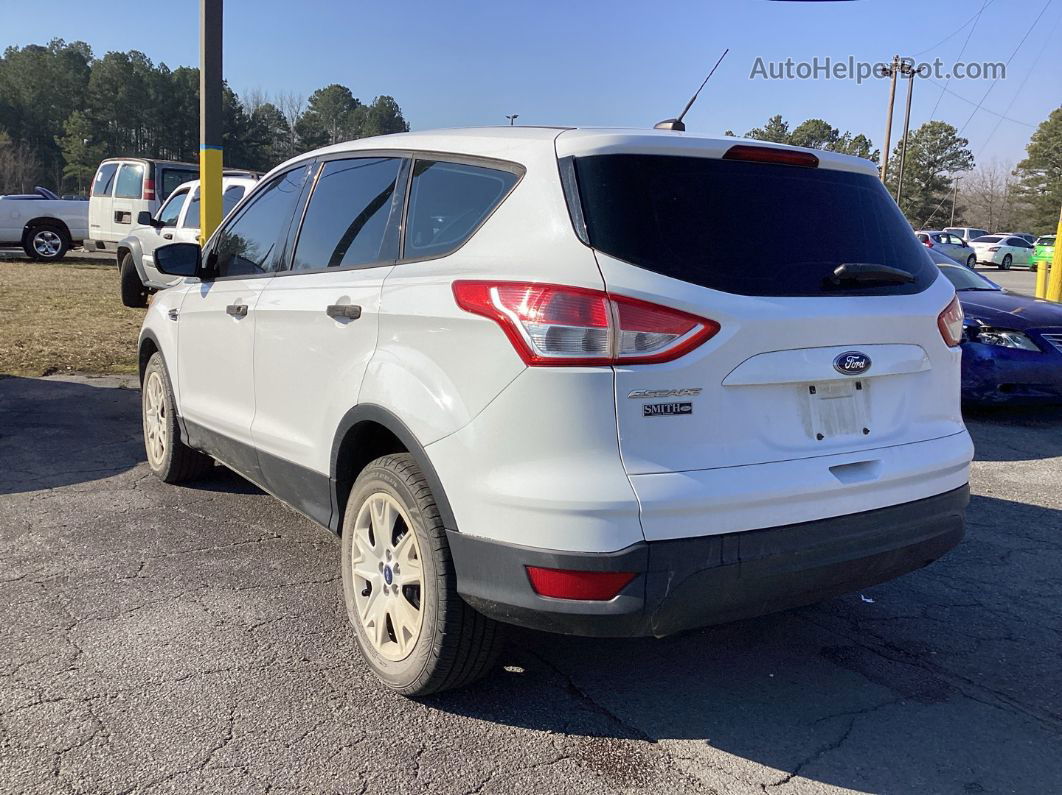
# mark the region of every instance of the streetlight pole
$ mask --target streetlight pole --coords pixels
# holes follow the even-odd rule
[[[222,220],[223,125],[222,76],[223,0],[200,0],[200,245],[204,244]]]
[[[510,115],[505,115],[505,118],[509,120],[510,126],[514,126],[515,121],[519,116],[519,114],[512,114]]]
[[[953,180],[953,190],[951,212],[951,218],[949,226],[954,226],[955,222],[955,214],[958,182],[962,178],[957,176]]]

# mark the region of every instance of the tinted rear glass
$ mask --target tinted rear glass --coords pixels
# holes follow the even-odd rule
[[[790,296],[913,293],[925,289],[936,277],[936,268],[879,180],[870,175],[784,165],[689,157],[646,155],[599,155],[574,159],[589,242],[594,248],[648,270],[712,289],[747,295]],[[912,283],[845,284],[843,290],[828,286],[826,281],[841,263],[870,263],[900,269],[915,277]]]
[[[109,196],[112,190],[114,177],[117,171],[118,165],[114,162],[101,165],[95,177],[92,189],[92,196]]]
[[[998,236],[981,236],[976,238],[972,242],[987,243],[991,243],[998,242],[1001,238]]]
[[[114,197],[137,199],[141,198],[144,166],[139,164],[123,164],[119,171]]]
[[[198,171],[192,170],[169,168],[160,168],[161,178],[156,181],[156,192],[159,201],[164,201],[179,185],[199,178]]]

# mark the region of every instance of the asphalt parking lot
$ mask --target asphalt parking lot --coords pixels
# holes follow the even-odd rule
[[[166,487],[147,472],[138,423],[139,394],[125,377],[59,379],[0,378],[0,790],[7,792],[529,792],[1042,792],[1058,788],[1062,767],[1062,410],[994,411],[969,417],[978,450],[967,540],[939,563],[894,582],[820,605],[659,641],[593,641],[516,632],[497,670],[476,688],[416,702],[383,693],[361,664],[339,599],[338,542],[224,468],[191,487]]]

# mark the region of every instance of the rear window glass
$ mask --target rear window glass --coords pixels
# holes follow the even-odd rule
[[[115,197],[141,199],[144,168],[143,164],[136,164],[123,164],[119,170],[115,192]]]
[[[200,201],[199,188],[197,187],[189,204],[188,210],[182,223],[183,228],[199,228],[200,222]],[[225,218],[244,196],[246,189],[242,186],[231,186],[224,191],[223,196],[222,218]]]
[[[499,169],[440,161],[418,160],[415,165],[408,211],[404,256],[408,259],[442,256],[454,250],[464,243],[505,196],[519,178],[515,173]]]
[[[990,236],[986,235],[975,238],[972,242],[976,242],[989,243],[999,242],[1001,238],[998,236]]]
[[[645,269],[708,288],[745,295],[791,296],[914,293],[925,289],[936,277],[936,269],[880,181],[871,175],[785,165],[702,158],[634,154],[576,157],[575,168],[589,242],[596,249]],[[836,268],[845,263],[871,263],[901,270],[914,276],[914,282],[844,283],[840,289],[827,283]]]
[[[115,175],[118,167],[116,163],[108,163],[100,166],[95,177],[92,188],[92,196],[110,196]]]
[[[1053,246],[1055,243],[1055,236],[1046,236],[1039,239],[1038,238],[1037,245],[1046,246]]]
[[[198,179],[198,172],[194,170],[167,168],[161,168],[161,178],[157,180],[156,189],[158,200],[163,201],[180,185],[193,180]]]

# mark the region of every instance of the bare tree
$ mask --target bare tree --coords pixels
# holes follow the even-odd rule
[[[25,142],[15,143],[4,133],[0,130],[0,194],[9,193],[24,193],[31,190],[41,170],[41,164],[35,151]]]
[[[276,103],[288,123],[290,140],[288,146],[287,157],[294,156],[297,152],[297,142],[296,124],[303,115],[305,108],[305,95],[287,92],[276,95]]]
[[[1011,164],[994,160],[978,167],[965,177],[960,184],[958,203],[961,207],[961,216],[967,224],[992,231],[1010,231],[1025,215],[1025,208],[1014,189],[1016,182]]]
[[[248,116],[252,115],[259,107],[270,101],[266,93],[259,87],[251,89],[247,90],[240,95],[240,99]]]

